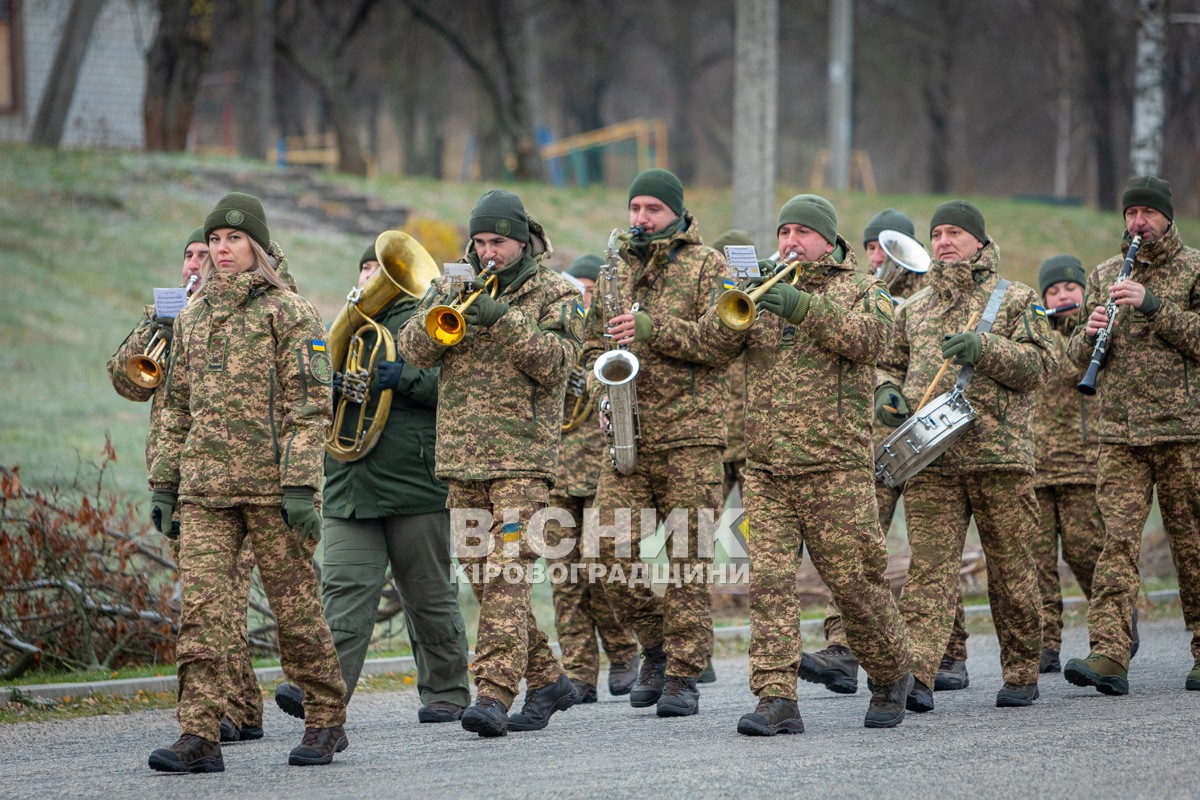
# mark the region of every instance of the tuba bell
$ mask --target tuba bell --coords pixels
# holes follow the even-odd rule
[[[346,304],[332,323],[327,340],[328,353],[334,369],[343,373],[372,372],[380,360],[396,360],[394,334],[373,320],[402,294],[420,298],[431,282],[440,276],[441,270],[431,256],[414,238],[400,231],[390,230],[379,234],[374,249],[381,268],[362,288],[355,287],[347,296]],[[381,436],[390,409],[392,390],[381,390],[374,399],[366,391],[362,394],[343,392],[335,406],[333,420],[326,437],[326,454],[341,462],[357,461],[369,453]],[[350,405],[359,406],[351,431],[344,432]],[[374,332],[375,341],[366,359],[366,334]]]
[[[901,232],[888,229],[880,232],[878,241],[888,259],[875,272],[875,277],[883,282],[890,293],[905,270],[920,274],[927,272],[932,260],[930,255],[919,241]],[[904,298],[894,298],[899,304]]]

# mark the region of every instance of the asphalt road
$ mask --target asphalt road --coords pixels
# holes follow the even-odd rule
[[[975,635],[969,640],[971,686],[965,691],[936,694],[937,711],[922,716],[910,715],[897,730],[875,731],[861,727],[868,700],[863,673],[856,696],[835,695],[807,682],[798,684],[806,734],[765,739],[742,737],[734,731],[739,716],[754,709],[745,655],[717,661],[718,683],[703,686],[698,717],[663,721],[601,691],[601,702],[556,715],[547,730],[485,741],[455,725],[418,725],[416,692],[357,694],[350,708],[350,748],[327,767],[287,767],[287,751],[300,740],[302,724],[269,707],[263,740],[224,748],[224,774],[167,776],[146,767],[150,750],[174,742],[179,732],[171,711],[0,726],[0,798],[272,797],[323,800],[338,798],[533,797],[730,797],[1013,798],[1174,798],[1200,795],[1200,692],[1183,691],[1184,676],[1193,664],[1180,617],[1143,623],[1141,651],[1132,664],[1130,696],[1115,699],[1067,684],[1061,675],[1043,676],[1040,701],[1026,709],[995,709],[994,697],[1001,684],[995,636]],[[1086,630],[1066,630],[1064,657],[1086,655]]]

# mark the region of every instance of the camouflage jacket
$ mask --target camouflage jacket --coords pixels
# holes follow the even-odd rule
[[[596,494],[601,468],[608,468],[610,461],[605,437],[598,425],[594,416],[590,416],[586,421],[573,431],[562,434],[559,450],[558,478],[555,491],[559,494],[575,497],[589,497]]]
[[[928,273],[918,273],[900,267],[898,272],[892,280],[887,282],[887,290],[898,303],[911,297],[927,285],[929,278]]]
[[[442,301],[451,284],[445,277],[433,285],[410,320],[397,334],[398,353],[411,365],[426,369],[441,364],[437,419],[436,467],[438,478],[468,481],[518,477],[544,478],[552,486],[556,480],[566,379],[578,356],[581,327],[578,311],[581,296],[577,290],[541,261],[552,252],[544,233],[531,219],[531,254],[538,264],[530,277],[507,286],[497,297],[510,308],[490,329],[467,328],[465,337],[455,346],[445,347],[429,337],[423,324],[426,310]]]
[[[1163,301],[1156,313],[1150,318],[1128,306],[1121,306],[1111,334],[1105,363],[1097,382],[1100,398],[1096,428],[1101,443],[1143,446],[1166,442],[1200,441],[1200,250],[1184,246],[1173,224],[1161,240],[1140,248],[1130,277]],[[1089,277],[1083,310],[1090,314],[1093,308],[1107,304],[1109,290],[1123,262],[1123,256],[1116,256],[1095,268]],[[1086,367],[1092,355],[1094,340],[1082,325],[1073,333],[1068,351],[1074,363]]]
[[[839,235],[836,253],[802,265],[797,287],[812,294],[808,312],[798,326],[770,313],[763,313],[748,331],[736,332],[721,325],[714,306],[701,320],[702,337],[718,342],[728,357],[745,350],[747,391],[746,414],[747,466],[789,476],[822,471],[873,470],[871,431],[876,361],[888,346],[893,328],[892,302],[881,281],[856,271],[855,255]]]
[[[375,445],[365,457],[351,462],[342,462],[326,455],[323,515],[330,518],[376,519],[389,516],[427,514],[444,510],[448,486],[435,477],[436,421],[439,368],[421,369],[406,363],[402,369],[399,386],[392,392],[386,421]],[[375,316],[375,321],[393,335],[414,313],[418,301],[409,297],[401,297]],[[347,402],[342,428],[343,436],[351,441],[359,430],[358,417],[360,406]],[[375,344],[375,332],[368,330],[362,334],[365,353],[370,353]],[[372,411],[375,400],[368,398],[368,409]],[[334,394],[335,410],[340,396]]]
[[[725,416],[730,402],[725,376],[727,358],[699,336],[698,320],[713,304],[730,272],[722,255],[702,244],[695,219],[687,211],[685,224],[677,234],[650,244],[645,263],[631,251],[627,242],[621,246],[620,289],[624,311],[636,305],[652,319],[651,339],[627,347],[640,361],[636,386],[641,435],[638,450],[651,453],[686,446],[726,446]],[[590,314],[585,349],[588,369],[605,350],[604,327],[611,314]],[[589,371],[589,391],[597,392],[603,388]],[[599,286],[592,302],[604,305]]]
[[[300,295],[275,288],[250,272],[233,275],[216,274],[176,319],[171,373],[167,377],[159,449],[149,471],[151,488],[177,488],[181,499],[218,507],[245,504],[272,504],[282,501],[282,486],[305,486],[320,491],[323,477],[324,438],[331,417],[331,369],[324,345],[325,334],[318,312]]]
[[[1083,322],[1077,318],[1052,321],[1051,339],[1059,366],[1035,395],[1034,429],[1036,474],[1034,483],[1037,488],[1070,484],[1095,484],[1097,476],[1098,442],[1095,432],[1094,412],[1098,401],[1079,392],[1077,386],[1085,371],[1067,358],[1067,349],[1071,331]]]
[[[1049,336],[1049,326],[1036,291],[1015,281],[1007,288],[991,331],[982,336],[983,350],[965,394],[977,416],[967,433],[927,468],[947,476],[982,470],[1017,470],[1032,474],[1034,467],[1032,422],[1034,394],[1058,365]],[[934,261],[930,269],[930,285],[906,301],[897,312],[894,343],[879,365],[877,384],[891,383],[901,386],[908,406],[913,412],[944,361],[941,352],[944,335],[962,332],[974,311],[982,313],[997,282],[1000,253],[991,239],[971,262],[946,263]],[[959,370],[952,364],[932,393],[933,398],[952,389]]]
[[[106,367],[112,385],[119,395],[134,402],[150,402],[149,428],[147,432],[145,457],[147,466],[152,463],[157,446],[156,432],[161,425],[162,407],[160,392],[166,382],[165,374],[157,387],[145,387],[134,382],[125,372],[125,366],[129,359],[143,354],[152,336],[152,329],[156,311],[154,305],[146,305],[143,310],[143,315],[118,349],[108,361]],[[165,373],[170,363],[170,344],[159,362]]]
[[[722,460],[727,463],[746,461],[745,434],[746,373],[744,357],[740,356],[732,361],[726,371],[726,381],[729,388],[729,399],[726,420],[726,446]]]

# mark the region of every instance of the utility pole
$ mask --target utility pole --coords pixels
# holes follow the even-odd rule
[[[832,187],[839,190],[848,190],[850,181],[850,163],[852,140],[852,119],[851,94],[853,71],[853,0],[830,0],[830,28],[829,32],[830,54],[828,67],[829,95],[827,136],[831,171],[830,179]]]
[[[735,11],[734,135],[733,164],[734,226],[748,232],[760,249],[774,242],[775,192],[777,163],[778,67],[778,34],[779,12],[778,0],[737,0]]]

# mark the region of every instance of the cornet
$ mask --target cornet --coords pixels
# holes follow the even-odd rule
[[[752,326],[757,317],[756,302],[769,289],[795,269],[801,263],[796,257],[796,252],[791,252],[786,265],[776,270],[772,276],[748,293],[741,289],[729,289],[722,293],[716,303],[718,316],[725,327],[738,331],[746,330]]]
[[[465,337],[466,323],[462,313],[486,290],[493,298],[497,291],[498,282],[493,270],[496,262],[491,259],[477,277],[484,279],[484,287],[464,296],[465,289],[455,301],[449,304],[440,304],[428,309],[425,319],[425,329],[430,337],[444,346],[452,346],[458,343]]]
[[[168,341],[162,338],[159,331],[156,331],[144,350],[142,354],[136,355],[127,360],[125,367],[125,373],[136,384],[144,388],[154,388],[161,382],[163,373],[162,360],[168,346]],[[189,303],[194,285],[198,279],[199,275],[191,275],[186,286]]]

